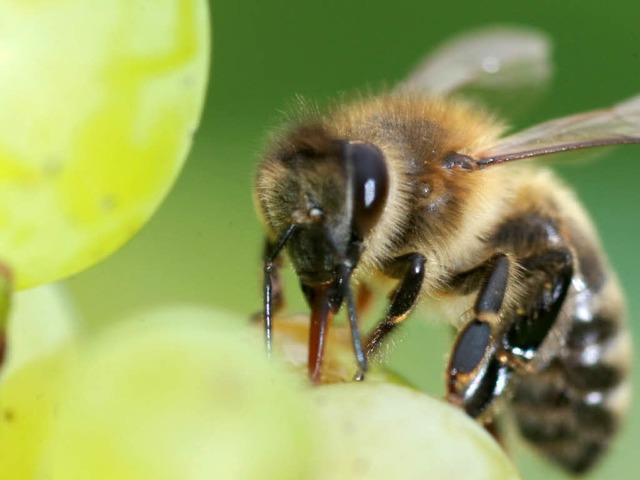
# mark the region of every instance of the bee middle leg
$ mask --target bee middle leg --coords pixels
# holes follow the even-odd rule
[[[473,318],[460,329],[453,347],[448,366],[447,396],[450,402],[460,406],[471,416],[475,418],[485,411],[494,398],[501,394],[505,386],[509,367],[501,359],[503,327],[500,317],[511,275],[514,268],[513,261],[505,254],[501,253],[494,256],[481,266],[458,277],[458,286],[468,286],[467,280],[483,276],[473,309]]]
[[[385,317],[368,336],[365,349],[367,357],[372,355],[381,345],[385,337],[391,333],[408,315],[416,304],[424,279],[426,258],[418,253],[411,253],[395,259],[387,269],[387,273],[392,277],[401,279],[399,285],[393,292]]]

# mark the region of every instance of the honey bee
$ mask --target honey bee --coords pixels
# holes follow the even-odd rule
[[[311,310],[308,367],[310,378],[319,383],[327,327],[345,303],[359,370],[355,379],[364,379],[368,360],[418,303],[428,300],[445,306],[458,331],[446,369],[447,399],[480,421],[489,422],[496,414],[496,400],[505,397],[521,434],[548,458],[574,474],[589,470],[611,443],[629,403],[630,337],[625,324],[624,297],[586,212],[571,191],[550,170],[527,159],[609,145],[640,143],[640,95],[611,107],[553,120],[505,137],[503,124],[476,103],[463,99],[465,91],[527,88],[541,82],[549,72],[549,47],[545,35],[525,29],[492,28],[456,37],[435,51],[393,91],[336,105],[324,114],[311,109],[276,134],[257,170],[254,199],[267,231],[264,265],[264,320],[267,348],[272,349],[272,317],[284,304],[279,270],[283,252],[287,251]],[[396,281],[385,315],[365,340],[360,337],[355,286],[386,278]]]

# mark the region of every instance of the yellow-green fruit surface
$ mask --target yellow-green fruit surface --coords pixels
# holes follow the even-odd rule
[[[310,394],[314,401],[319,418],[318,437],[323,439],[326,448],[318,451],[318,460],[322,468],[317,471],[316,480],[344,479],[357,480],[386,480],[390,478],[415,479],[482,480],[516,480],[521,478],[503,450],[487,432],[460,409],[408,388],[386,383],[369,383],[359,384],[354,382],[327,386],[313,390]]]
[[[79,320],[64,290],[58,285],[46,285],[14,295],[8,330],[8,351],[0,376],[0,478],[18,480],[35,478],[44,452],[51,425],[60,407],[59,399],[67,370],[76,360],[75,354],[80,335],[78,327]]]
[[[298,381],[271,362],[266,361],[264,351],[246,335],[225,327],[217,321],[226,315],[186,309],[172,311],[172,315],[160,314],[143,315],[113,330],[85,347],[69,377],[68,385],[60,399],[60,405],[41,467],[42,477],[51,480],[157,480],[262,479],[294,480],[310,478],[313,422],[307,418],[311,406],[298,392]]]
[[[0,260],[14,271],[18,289],[68,276],[104,258],[131,237],[151,215],[172,184],[184,160],[200,116],[208,71],[209,41],[207,1],[201,0],[3,0],[0,4],[0,246]]]

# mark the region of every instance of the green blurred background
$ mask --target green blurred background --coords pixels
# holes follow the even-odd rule
[[[352,2],[334,0],[313,2],[246,0],[221,0],[212,5],[214,40],[212,76],[204,116],[190,159],[170,196],[144,230],[111,258],[66,282],[93,329],[146,307],[174,303],[196,303],[216,306],[245,316],[260,309],[260,256],[262,233],[253,211],[250,181],[267,131],[276,125],[296,94],[324,103],[336,94],[392,85],[431,47],[454,34],[475,27],[499,23],[520,24],[539,28],[549,33],[554,42],[556,74],[547,94],[525,115],[511,120],[516,128],[566,114],[608,105],[640,92],[640,3],[636,0],[605,2],[599,0],[518,2],[490,0],[482,2],[418,2],[409,0]],[[609,151],[596,161],[562,166],[560,173],[577,191],[594,218],[606,249],[628,295],[630,319],[637,344],[640,340],[640,254],[637,246],[640,233],[640,147],[632,146]],[[444,357],[451,340],[447,326],[414,318],[408,323],[389,362],[414,383],[436,395],[442,395]],[[593,478],[640,478],[640,465],[634,455],[640,444],[640,419],[635,408],[620,440]],[[525,478],[563,478],[533,456],[517,447],[518,461],[523,467]],[[296,299],[294,308],[301,307],[295,281],[288,281],[290,294]]]

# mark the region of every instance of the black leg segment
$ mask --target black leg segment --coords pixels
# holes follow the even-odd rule
[[[567,249],[556,249],[543,252],[524,259],[521,263],[526,273],[532,276],[540,272],[544,275],[531,287],[531,294],[516,313],[511,328],[507,331],[506,342],[511,353],[525,360],[530,360],[555,324],[568,292],[573,276],[573,257]]]
[[[474,308],[474,318],[460,330],[454,345],[448,369],[448,394],[449,400],[463,407],[470,416],[477,417],[483,414],[506,387],[512,372],[523,373],[554,326],[566,298],[573,275],[573,262],[571,253],[562,247],[530,255],[519,262],[524,271],[519,279],[524,287],[525,293],[512,313],[504,310],[504,301],[512,268],[507,255],[497,255],[490,262],[490,273],[481,286]],[[475,275],[487,267],[481,266],[470,272]]]
[[[495,397],[499,396],[505,388],[508,375],[508,367],[502,363],[498,353],[501,349],[501,343],[499,315],[503,305],[510,277],[511,261],[506,254],[498,254],[487,262],[487,276],[482,283],[474,307],[474,318],[461,329],[454,344],[448,367],[448,399],[453,403],[461,406],[472,417],[478,417],[485,411]]]
[[[497,315],[501,310],[509,278],[510,270],[510,261],[506,255],[501,254],[494,257],[490,262],[490,273],[478,296],[475,304],[474,311],[476,318],[481,320],[484,317]]]
[[[369,336],[366,343],[366,354],[370,355],[377,350],[386,336],[394,330],[396,326],[404,320],[416,304],[422,285],[424,277],[426,260],[424,256],[418,253],[412,253],[396,258],[385,272],[395,278],[400,278],[400,283],[393,293],[385,317],[378,325]]]
[[[343,291],[343,295],[346,299],[349,322],[351,332],[353,349],[359,366],[359,370],[356,374],[354,378],[357,381],[365,380],[364,379],[368,366],[366,356],[364,352],[361,339],[357,320],[356,305],[353,296],[352,290],[350,286],[350,279],[351,273],[344,265],[341,272]]]

